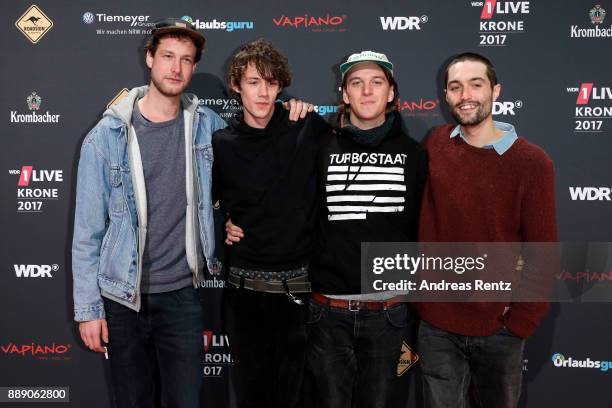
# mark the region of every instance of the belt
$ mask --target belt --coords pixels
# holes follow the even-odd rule
[[[349,311],[370,310],[372,311],[385,310],[394,305],[401,303],[401,301],[395,298],[385,301],[369,301],[349,300],[329,298],[317,292],[313,292],[310,297],[318,303],[341,309],[348,309]]]
[[[228,283],[238,288],[242,288],[260,292],[273,293],[310,293],[311,290],[307,275],[300,276],[281,281],[274,280],[270,281],[266,280],[253,279],[242,277],[229,273],[228,276]]]

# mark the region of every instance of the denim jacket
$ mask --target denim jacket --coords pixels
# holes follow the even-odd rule
[[[72,255],[74,314],[76,322],[105,318],[102,296],[138,311],[141,305],[140,288],[142,261],[147,229],[147,201],[144,176],[137,136],[130,122],[134,103],[148,91],[145,86],[132,89],[121,102],[107,110],[100,121],[85,138],[81,150],[77,179],[76,202]],[[210,272],[218,269],[214,257],[214,231],[211,195],[211,178],[213,159],[211,139],[213,133],[227,125],[214,111],[199,105],[196,95],[183,94],[181,101],[183,110],[185,129],[187,206],[186,211],[186,254],[195,287],[203,278],[204,259]]]

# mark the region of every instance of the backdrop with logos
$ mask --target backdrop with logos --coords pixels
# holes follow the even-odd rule
[[[351,1],[235,2],[181,0],[177,2],[145,2],[42,0],[35,3],[18,0],[0,3],[0,42],[5,53],[0,64],[1,96],[0,180],[2,228],[0,235],[0,387],[63,387],[70,401],[51,403],[47,406],[111,407],[108,360],[83,348],[72,315],[71,247],[76,173],[80,143],[110,103],[118,101],[129,88],[149,82],[142,48],[151,23],[166,16],[190,16],[207,39],[206,49],[189,89],[227,120],[241,109],[225,88],[228,60],[241,44],[264,36],[287,53],[295,80],[284,96],[295,96],[313,103],[319,115],[334,113],[338,99],[339,65],[352,51],[371,50],[385,53],[394,64],[400,92],[400,111],[411,136],[420,141],[431,126],[453,121],[444,105],[442,70],[450,55],[471,50],[489,57],[496,66],[503,91],[493,109],[496,120],[513,123],[520,135],[544,148],[555,163],[559,238],[563,241],[612,242],[612,55],[610,51],[612,28],[612,0],[551,1],[462,0],[458,1],[428,0],[360,2]],[[610,407],[612,306],[609,302],[555,302],[544,322],[526,346],[521,407],[558,406]],[[208,323],[202,339],[206,354],[202,366],[204,407],[234,406],[228,372],[233,364],[219,320],[219,304],[224,281],[210,276],[201,289]],[[578,266],[556,278],[583,285],[612,285],[612,259],[603,259],[596,270]],[[419,405],[415,386],[418,364],[397,367],[412,407]]]

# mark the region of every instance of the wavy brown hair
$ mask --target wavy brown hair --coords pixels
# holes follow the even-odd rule
[[[250,63],[254,65],[261,77],[267,81],[278,81],[280,88],[282,89],[290,86],[292,79],[288,64],[288,59],[282,52],[271,43],[264,39],[259,39],[243,45],[234,56],[229,69],[228,78],[228,84],[236,99],[240,100],[240,95],[233,90],[234,85],[239,88],[241,79]]]

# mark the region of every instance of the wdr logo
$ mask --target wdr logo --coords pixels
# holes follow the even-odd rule
[[[33,265],[15,264],[14,267],[15,273],[17,278],[52,278],[51,271],[55,272],[59,270],[59,264],[45,265]]]
[[[520,109],[523,107],[523,103],[520,99],[515,101],[495,101],[493,104],[492,115],[508,115],[512,116],[516,115],[515,109]]]
[[[421,30],[421,24],[428,22],[428,15],[423,15],[419,17],[414,16],[406,17],[401,16],[391,17],[380,17],[381,26],[384,31],[393,30]]]
[[[572,201],[612,201],[611,195],[612,189],[607,187],[569,187],[569,190]]]

